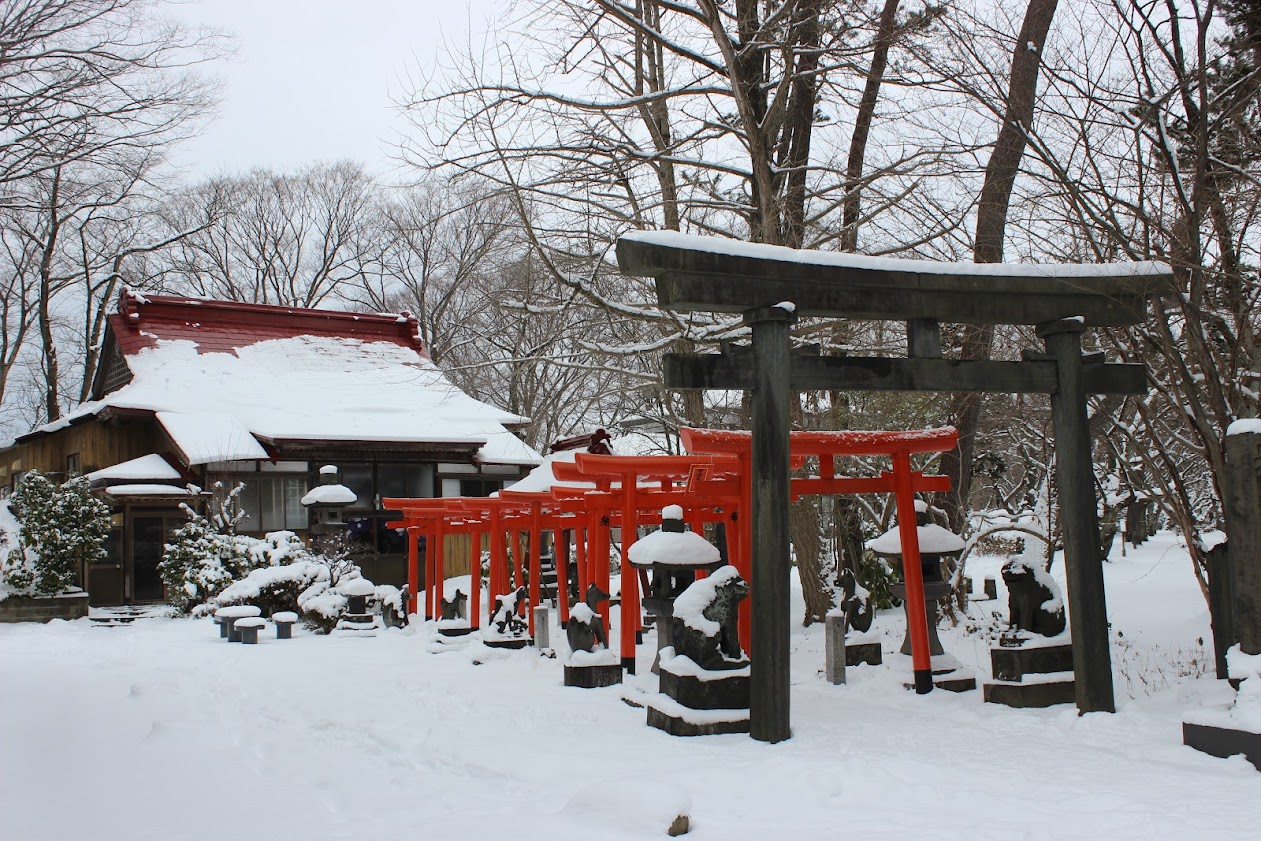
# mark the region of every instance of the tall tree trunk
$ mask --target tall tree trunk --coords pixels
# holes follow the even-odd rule
[[[856,252],[861,209],[861,183],[868,140],[887,62],[888,52],[893,39],[896,14],[901,0],[885,0],[878,27],[871,64],[869,68],[863,94],[857,111],[850,147],[846,173],[846,192],[844,202],[840,250],[847,252]]]
[[[41,337],[43,370],[45,381],[45,411],[49,422],[58,420],[61,416],[58,394],[58,381],[60,377],[58,353],[52,329],[53,262],[61,226],[60,205],[61,171],[59,167],[53,174],[48,203],[48,228],[44,238],[39,273],[39,291],[37,307],[37,319]]]
[[[974,250],[974,263],[1002,263],[1005,231],[1011,195],[1027,142],[1027,134],[1032,124],[1042,53],[1058,0],[1029,0],[1023,24],[1014,46],[1003,122],[987,167],[978,205]],[[972,483],[975,442],[981,416],[980,396],[975,394],[953,394],[951,400],[951,414],[959,431],[959,448],[943,456],[943,470],[950,479],[952,490],[943,501],[952,529],[963,528]],[[992,353],[993,327],[988,325],[966,325],[963,330],[961,352],[962,359],[988,359]]]

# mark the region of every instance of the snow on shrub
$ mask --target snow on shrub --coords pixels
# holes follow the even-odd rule
[[[316,560],[297,560],[291,563],[255,569],[240,580],[227,586],[214,600],[218,606],[247,604],[259,607],[265,617],[280,612],[297,612],[301,611],[300,596],[314,585],[328,580],[328,567]]]
[[[110,531],[109,505],[91,495],[89,480],[85,477],[75,477],[58,486],[38,471],[32,471],[24,476],[8,504],[5,545],[0,599],[9,595],[52,596],[62,592],[75,585],[80,567],[104,558],[106,551],[104,547]]]

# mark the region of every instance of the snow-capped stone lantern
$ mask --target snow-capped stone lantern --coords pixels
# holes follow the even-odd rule
[[[969,674],[951,675],[947,673],[961,671],[957,660],[943,651],[937,632],[938,602],[950,594],[950,584],[943,578],[942,561],[947,558],[957,558],[966,546],[963,539],[949,530],[928,521],[928,505],[918,499],[915,504],[917,535],[920,554],[930,654],[933,658],[934,684],[941,688],[957,691],[976,688],[975,678]],[[906,599],[900,529],[896,524],[892,529],[866,543],[866,547],[877,555],[892,560],[902,581],[891,588],[894,595],[903,601],[904,609],[909,609]],[[900,649],[901,653],[909,656],[912,652],[908,616],[908,627]]]
[[[333,465],[326,465],[320,468],[320,484],[303,496],[300,503],[309,511],[310,532],[317,537],[333,534],[344,530],[347,524],[343,521],[343,513],[346,507],[355,502],[357,495],[353,490],[339,483],[338,468]]]
[[[658,630],[658,661],[660,649],[674,645],[671,632],[674,600],[696,580],[696,570],[716,570],[724,564],[719,550],[698,533],[685,530],[682,506],[672,505],[662,509],[662,524],[660,529],[636,541],[629,549],[628,558],[634,569],[652,569],[651,591],[642,599],[643,608],[656,618],[655,623]],[[654,661],[653,672],[658,673],[658,664]]]

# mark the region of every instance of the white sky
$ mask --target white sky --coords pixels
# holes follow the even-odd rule
[[[176,160],[193,177],[260,166],[284,170],[308,161],[347,158],[362,161],[372,172],[385,173],[390,169],[391,139],[405,124],[391,106],[391,96],[400,93],[402,79],[412,62],[432,63],[443,39],[479,38],[488,16],[511,0],[213,0],[185,0],[170,13],[235,35],[236,53],[232,59],[215,63],[210,70],[224,83],[224,98],[218,114],[201,135],[181,148]]]

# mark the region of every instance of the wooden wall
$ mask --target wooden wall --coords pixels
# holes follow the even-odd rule
[[[152,453],[172,449],[172,444],[153,418],[135,418],[105,422],[96,419],[58,430],[17,445],[4,453],[0,466],[0,482],[7,486],[13,473],[34,469],[59,474],[65,470],[67,456],[78,452],[81,473],[85,473]]]

